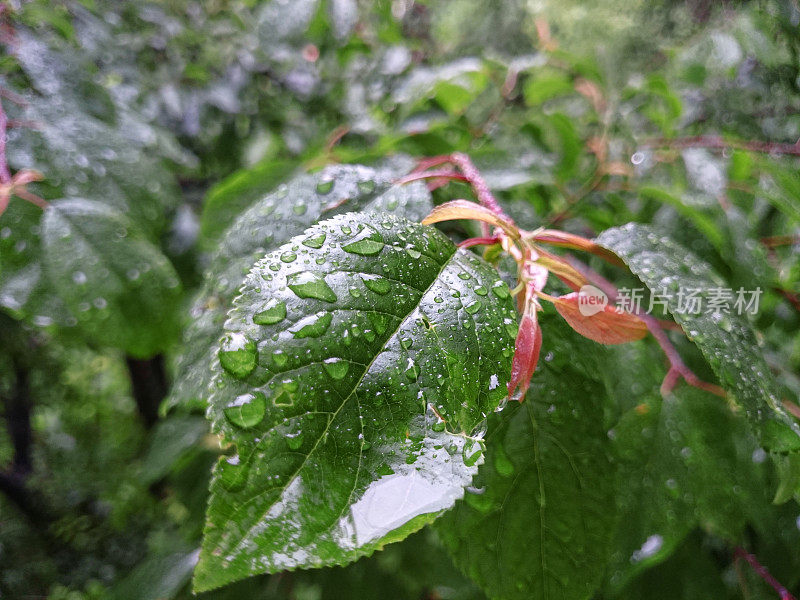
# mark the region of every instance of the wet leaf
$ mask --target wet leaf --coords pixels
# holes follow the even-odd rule
[[[553,317],[542,321],[546,334],[542,350],[553,358],[542,361],[523,404],[513,403],[490,419],[486,458],[475,481],[458,505],[437,523],[437,528],[458,566],[492,598],[531,600],[546,599],[580,600],[591,596],[603,573],[615,522],[614,469],[609,457],[610,443],[602,419],[605,389],[600,378],[598,355],[593,346]]]
[[[638,316],[625,312],[618,312],[616,308],[607,304],[601,307],[590,306],[586,301],[587,295],[580,292],[573,292],[564,296],[547,298],[552,301],[557,311],[575,331],[592,340],[604,344],[617,344],[640,340],[647,335],[648,330],[645,324]],[[595,308],[599,308],[598,312],[594,312]]]
[[[737,406],[741,408],[761,436],[765,447],[778,451],[800,451],[800,426],[786,413],[781,404],[776,384],[765,361],[754,333],[744,315],[737,315],[733,305],[729,312],[708,312],[705,301],[698,315],[691,313],[685,300],[689,290],[697,290],[697,296],[706,301],[715,289],[726,289],[726,285],[705,262],[649,226],[637,224],[629,224],[623,227],[608,229],[596,239],[597,243],[615,252],[650,289],[666,299],[669,311],[684,330],[688,338],[696,344]]]
[[[198,592],[257,573],[347,563],[429,523],[461,496],[482,458],[482,444],[469,436],[505,397],[515,314],[510,296],[483,293],[499,282],[497,272],[473,254],[458,249],[438,230],[386,215],[378,222],[371,216],[352,213],[321,222],[261,259],[249,273],[227,321],[221,352],[237,352],[237,364],[217,374],[208,411],[215,430],[235,445],[236,453],[221,460],[215,471],[203,549],[194,582]],[[279,321],[258,325],[253,318],[277,302],[285,303],[287,316]],[[259,393],[266,399],[258,416],[250,408]],[[353,243],[371,239],[367,252]],[[250,356],[255,367],[238,368]],[[323,244],[303,244],[324,237]]]
[[[45,212],[42,221],[43,261],[49,280],[74,317],[82,331],[99,343],[119,348],[134,356],[147,357],[159,352],[171,341],[176,329],[174,310],[180,295],[180,282],[170,262],[129,219],[109,206],[91,200],[68,199],[52,202]]]
[[[177,358],[175,382],[164,409],[180,406],[186,409],[204,409],[212,374],[212,366],[216,359],[214,347],[221,336],[226,313],[247,272],[257,259],[323,218],[343,212],[357,210],[382,211],[419,221],[431,208],[430,195],[424,183],[418,182],[402,186],[390,186],[390,182],[400,174],[405,165],[379,170],[357,165],[331,166],[313,175],[302,175],[264,196],[238,217],[222,236],[205,277],[205,284],[194,300],[191,311],[191,320],[184,334],[183,353]],[[324,244],[324,237],[310,237],[303,242],[304,248]]]

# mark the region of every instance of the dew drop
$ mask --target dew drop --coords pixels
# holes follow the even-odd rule
[[[305,271],[290,274],[287,279],[288,286],[299,298],[312,298],[322,300],[328,302],[336,302],[337,296],[325,281],[323,276],[317,273]]]
[[[246,482],[249,473],[249,469],[246,463],[241,463],[238,455],[223,458],[218,465],[217,470],[219,478],[223,486],[230,491],[234,491],[242,488]]]
[[[345,377],[349,369],[349,362],[340,358],[330,358],[323,361],[323,366],[327,373],[335,380],[339,380]]]
[[[225,407],[223,412],[228,420],[233,424],[241,428],[251,428],[259,424],[265,416],[266,406],[266,396],[261,392],[241,394]]]
[[[372,291],[378,294],[383,295],[387,294],[391,289],[391,285],[389,281],[378,276],[372,275],[362,275],[361,278],[367,288]]]
[[[253,315],[253,323],[260,325],[271,325],[279,322],[285,319],[287,313],[285,302],[273,298],[265,305],[264,309]]]
[[[323,233],[318,234],[307,237],[306,239],[302,241],[302,244],[308,247],[315,249],[319,249],[324,243],[326,239],[326,235],[323,231]]]
[[[296,433],[289,433],[285,436],[288,447],[292,450],[298,450],[301,446],[303,442],[303,435],[301,431]]]
[[[305,203],[304,202],[300,202],[296,204],[295,204],[292,209],[293,213],[299,216],[304,215],[307,211],[307,207]]]
[[[229,334],[223,339],[221,348],[218,354],[220,363],[225,370],[233,376],[240,379],[249,375],[255,368],[257,361],[257,348],[255,342],[247,337],[243,334],[238,332]]]
[[[324,334],[329,327],[332,321],[332,314],[323,312],[300,320],[291,331],[293,332],[295,338],[301,338],[318,337]]]
[[[363,194],[370,194],[374,192],[376,185],[373,180],[367,180],[365,181],[359,181],[357,184],[358,190]]]
[[[282,367],[287,363],[288,359],[287,355],[281,350],[278,350],[272,353],[272,360],[275,366]]]
[[[371,228],[367,227],[352,241],[342,246],[344,250],[350,253],[367,256],[373,256],[379,254],[385,245],[382,237],[378,232]]]
[[[414,361],[414,360],[409,358],[407,364],[405,371],[404,371],[407,378],[411,381],[416,381],[419,375],[420,371],[418,365]]]
[[[464,307],[468,314],[475,314],[482,306],[482,302],[478,300],[476,300],[476,301],[472,303],[467,305]]]
[[[506,283],[502,281],[497,281],[492,287],[492,292],[498,297],[502,299],[508,298],[510,295],[510,291]]]
[[[318,194],[325,195],[331,192],[334,186],[333,178],[329,180],[323,180],[317,183],[316,187],[316,191]]]
[[[285,263],[289,263],[294,262],[297,258],[297,254],[292,251],[285,251],[280,256],[280,260]]]
[[[483,455],[484,449],[483,444],[480,440],[468,439],[463,446],[462,453],[464,464],[469,467],[476,465]]]

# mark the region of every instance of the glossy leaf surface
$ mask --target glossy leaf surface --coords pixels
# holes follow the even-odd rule
[[[707,264],[666,236],[661,235],[649,226],[631,223],[622,227],[607,230],[596,239],[599,244],[615,252],[650,289],[665,299],[669,310],[688,336],[698,347],[735,403],[742,408],[761,436],[764,446],[777,451],[800,450],[800,426],[783,410],[775,382],[761,352],[755,335],[744,315],[738,315],[731,305],[731,311],[708,311],[708,300],[716,290],[728,287],[711,269]],[[691,311],[685,299],[692,289],[704,301],[696,315]]]
[[[545,334],[542,351],[546,354],[533,378],[524,403],[513,403],[490,419],[486,458],[472,487],[458,505],[436,524],[457,565],[492,598],[570,600],[590,597],[603,572],[615,521],[614,470],[609,456],[610,443],[602,417],[606,393],[600,377],[597,348],[564,325],[553,317],[541,320]]]
[[[201,560],[195,575],[196,590],[206,590],[256,573],[347,563],[415,530],[452,505],[472,479],[482,454],[481,443],[470,437],[505,396],[516,325],[512,300],[494,270],[473,254],[458,249],[437,230],[387,215],[378,219],[351,213],[318,224],[263,258],[251,270],[229,316],[218,356],[223,368],[215,380],[209,411],[215,430],[235,445],[236,453],[220,461],[215,471]]]
[[[68,199],[51,203],[42,218],[42,237],[45,268],[50,281],[85,333],[102,343],[119,348],[135,356],[149,356],[163,349],[175,329],[174,310],[180,291],[180,282],[170,262],[144,235],[135,224],[113,208],[92,200]]]
[[[321,219],[343,212],[357,210],[384,211],[414,220],[421,220],[431,209],[430,193],[422,182],[390,187],[390,181],[400,173],[392,169],[378,170],[357,165],[331,166],[311,175],[300,176],[257,201],[231,225],[222,237],[206,274],[205,284],[196,297],[191,310],[191,321],[184,335],[184,349],[176,364],[176,380],[166,406],[201,409],[205,407],[215,356],[215,347],[222,334],[222,326],[227,312],[250,267],[267,252],[277,247]]]

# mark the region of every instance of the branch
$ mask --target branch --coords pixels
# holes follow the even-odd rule
[[[126,362],[130,376],[132,393],[138,409],[145,425],[148,429],[156,423],[159,417],[159,407],[167,392],[168,387],[162,354],[149,359],[137,359],[130,357],[126,357]]]
[[[727,149],[731,148],[763,153],[800,156],[800,144],[796,143],[792,144],[785,143],[754,140],[750,141],[736,140],[727,140],[720,136],[694,136],[673,139],[657,138],[645,141],[640,146],[644,148],[668,148],[673,149],[696,148]]]
[[[779,594],[781,600],[796,600],[792,594],[770,574],[767,568],[762,565],[753,554],[749,553],[739,546],[734,549],[734,557],[735,561],[741,560],[745,560],[761,578]]]
[[[690,385],[724,398],[727,394],[722,388],[716,385],[702,380],[687,367],[677,350],[670,341],[660,321],[650,315],[638,311],[635,315],[642,319],[668,359],[670,366],[661,386],[661,391],[663,395],[670,394],[681,377]],[[592,269],[571,255],[564,258],[588,280],[595,285],[607,295],[610,301],[616,302],[618,296],[618,292],[615,286]]]

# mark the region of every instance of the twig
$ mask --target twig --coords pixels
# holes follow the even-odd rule
[[[778,593],[781,600],[796,600],[794,596],[779,582],[770,574],[767,568],[762,565],[753,554],[749,553],[739,546],[734,549],[734,557],[735,561],[742,560],[746,561],[760,577]]]
[[[677,350],[670,341],[659,320],[638,310],[635,314],[643,321],[663,351],[670,365],[669,369],[662,383],[661,391],[663,395],[670,394],[681,377],[690,385],[724,398],[727,394],[722,388],[716,385],[702,380],[687,367]],[[618,298],[618,291],[614,285],[585,264],[571,256],[566,256],[565,259],[588,280],[594,284],[607,295],[610,301],[615,302]]]
[[[2,105],[2,101],[0,101],[0,183],[5,184],[9,184],[11,181],[11,176],[6,157],[6,144],[8,119]]]
[[[800,156],[800,144],[796,143],[792,144],[786,143],[753,140],[749,141],[739,140],[727,140],[720,136],[692,136],[694,137],[672,138],[674,139],[658,138],[647,140],[640,145],[645,148],[668,148],[673,149],[696,148],[726,149],[730,148],[770,154],[776,154]]]

